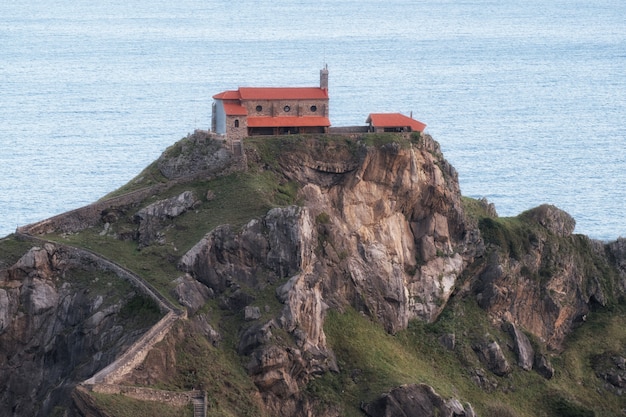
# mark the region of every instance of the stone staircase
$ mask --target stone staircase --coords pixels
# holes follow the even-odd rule
[[[207,413],[207,406],[206,395],[205,391],[203,396],[199,396],[192,398],[193,410],[194,412],[193,416],[196,417],[206,417]]]

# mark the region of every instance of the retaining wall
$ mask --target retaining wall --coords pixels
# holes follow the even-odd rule
[[[87,386],[94,392],[113,395],[118,394],[144,401],[153,401],[171,404],[172,405],[182,407],[188,404],[194,398],[201,398],[205,394],[201,391],[175,392],[139,387],[126,386],[107,384],[97,384],[99,385]]]
[[[141,364],[154,345],[162,340],[169,331],[174,322],[180,318],[173,312],[168,312],[160,321],[144,334],[127,350],[113,362],[88,379],[83,382],[83,384],[114,384],[121,380],[124,376]]]
[[[366,126],[358,125],[360,126],[350,126],[330,127],[329,130],[328,134],[347,134],[362,133],[366,133],[370,131],[370,130],[369,126],[364,125]]]

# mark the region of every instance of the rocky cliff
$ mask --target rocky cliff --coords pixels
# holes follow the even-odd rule
[[[154,349],[143,366],[126,376],[127,385],[166,385],[172,389],[206,389],[213,401],[212,414],[246,415],[240,410],[242,401],[258,415],[311,416],[370,415],[569,415],[619,409],[620,361],[626,354],[619,342],[585,350],[583,362],[595,357],[596,371],[580,368],[580,380],[591,389],[561,388],[564,360],[580,353],[567,347],[578,343],[569,339],[595,312],[620,311],[626,283],[626,246],[623,239],[607,244],[573,234],[575,220],[554,206],[542,206],[512,218],[499,218],[489,202],[461,197],[456,170],[442,157],[438,144],[428,136],[378,135],[262,138],[246,142],[247,165],[229,160],[210,138],[196,135],[168,150],[152,167],[168,179],[144,199],[123,205],[119,198],[88,223],[94,226],[61,239],[92,242],[114,255],[108,248],[132,242],[137,253],[123,259],[154,276],[155,265],[172,276],[159,278],[159,288],[188,309],[190,320]],[[26,258],[5,269],[0,299],[0,324],[13,336],[35,327],[63,331],[88,321],[102,309],[94,297],[77,297],[92,286],[79,287],[54,277],[67,275],[55,259],[57,248],[33,249]],[[120,314],[111,314],[111,328],[123,333],[114,336],[103,329],[98,336],[116,342],[103,354],[100,340],[85,340],[85,358],[71,358],[73,364],[86,361],[84,377],[110,360],[129,340],[121,336],[135,333],[119,330]],[[517,399],[518,383],[546,387],[533,403]],[[64,350],[58,338],[30,342],[33,352]],[[68,318],[61,312],[69,297],[83,300],[81,317]],[[589,402],[606,389],[616,398],[597,409]],[[109,311],[120,313],[127,297],[111,298]],[[158,177],[148,169],[133,184]],[[77,367],[61,361],[59,367],[75,374]],[[377,334],[368,343],[358,342],[362,334]],[[205,168],[214,160],[220,162],[215,170]],[[15,324],[21,320],[37,321],[36,325]],[[51,260],[32,263],[36,256]],[[50,311],[48,320],[38,317]]]
[[[0,271],[0,377],[3,381],[0,404],[0,414],[7,416],[50,416],[57,407],[67,407],[70,403],[70,393],[77,382],[87,378],[109,363],[147,329],[159,315],[158,309],[151,307],[149,302],[135,292],[129,283],[66,248],[47,243],[43,247],[35,246],[28,250],[12,265]],[[139,320],[132,315],[142,313],[146,316]]]

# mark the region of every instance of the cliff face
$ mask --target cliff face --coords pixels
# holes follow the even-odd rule
[[[273,282],[285,282],[277,288],[277,295],[284,307],[279,316],[246,331],[239,346],[240,354],[252,356],[248,371],[275,410],[287,415],[295,415],[300,389],[314,376],[336,369],[333,353],[327,345],[323,328],[326,309],[350,306],[376,319],[391,333],[406,328],[410,319],[433,321],[445,305],[466,265],[482,250],[477,230],[469,229],[465,223],[456,173],[441,157],[437,143],[427,138],[417,147],[403,147],[396,143],[349,153],[345,148],[320,150],[321,143],[311,143],[296,152],[286,152],[280,155],[278,162],[285,177],[301,185],[301,206],[272,209],[262,220],[253,220],[238,233],[228,226],[216,228],[181,258],[180,268],[219,294],[233,288],[245,292],[244,287],[253,292]],[[296,347],[279,347],[271,342],[271,329],[278,327],[294,336]],[[290,407],[285,407],[284,399],[293,399]]]

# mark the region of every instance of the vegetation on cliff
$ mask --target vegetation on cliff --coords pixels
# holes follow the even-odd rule
[[[437,143],[428,136],[389,134],[352,136],[285,136],[246,139],[246,160],[235,160],[211,137],[199,132],[176,143],[132,181],[103,200],[106,206],[88,227],[73,231],[59,227],[41,238],[94,251],[141,276],[169,300],[187,310],[190,318],[175,325],[165,338],[150,351],[142,365],[125,376],[124,384],[180,392],[200,389],[207,392],[208,416],[308,415],[325,416],[377,416],[370,405],[394,387],[425,383],[446,401],[441,410],[457,409],[468,416],[618,416],[625,407],[626,307],[624,303],[624,258],[619,244],[604,244],[573,233],[572,217],[551,206],[542,206],[511,218],[501,218],[487,201],[461,197],[455,170],[443,159]],[[154,405],[116,395],[93,393],[91,404],[105,415],[153,415]],[[9,283],[8,272],[33,245],[14,236],[0,241],[0,284]],[[135,330],[143,325],[138,314],[156,322],[154,306],[137,297],[120,309],[119,317],[130,319]],[[193,415],[191,407],[173,407],[168,415]],[[150,191],[135,199],[127,197],[148,187]],[[68,415],[81,415],[80,408],[67,407]],[[59,275],[55,285],[61,287],[67,278]],[[61,416],[67,404],[56,409]]]

